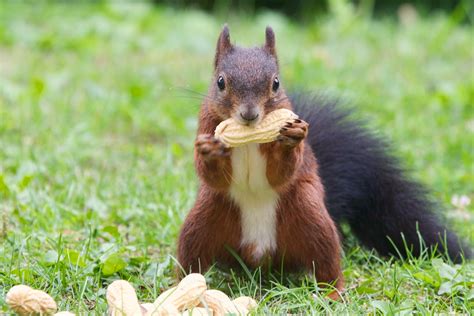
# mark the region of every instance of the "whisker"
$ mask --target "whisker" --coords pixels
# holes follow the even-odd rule
[[[214,102],[220,105],[221,103],[222,102],[208,95],[191,89],[184,87],[171,87],[170,90],[173,89],[175,89],[190,93],[195,95],[193,97],[197,98],[206,99]]]
[[[270,105],[274,106],[279,104],[284,101],[288,100],[290,98],[287,96],[284,97],[277,100],[273,101],[270,102]]]
[[[208,96],[207,94],[196,91],[185,87],[172,87],[171,89],[175,88],[181,90],[195,94],[202,96]]]
[[[202,100],[202,97],[195,96],[183,95],[173,95],[173,97],[184,98],[199,100]]]

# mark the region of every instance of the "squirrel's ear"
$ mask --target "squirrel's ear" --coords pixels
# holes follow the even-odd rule
[[[218,39],[216,50],[215,59],[215,66],[216,68],[218,64],[220,59],[232,49],[232,45],[230,41],[230,38],[229,29],[226,23]]]
[[[275,35],[273,29],[269,26],[266,27],[266,33],[265,31],[266,38],[264,48],[267,52],[276,57],[275,40]]]

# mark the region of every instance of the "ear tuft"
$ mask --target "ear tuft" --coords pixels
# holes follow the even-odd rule
[[[222,30],[218,39],[216,50],[215,61],[215,66],[216,68],[218,64],[222,57],[226,54],[232,49],[232,45],[230,41],[230,35],[228,26],[225,24]]]
[[[275,35],[273,29],[269,26],[266,27],[266,33],[265,31],[266,38],[264,48],[267,52],[276,57],[275,40]]]

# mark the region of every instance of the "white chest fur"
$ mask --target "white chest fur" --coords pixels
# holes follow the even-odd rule
[[[261,153],[258,144],[250,144],[245,146],[234,148],[232,152],[232,168],[233,172],[232,176],[233,180],[230,191],[231,196],[240,208],[241,214],[242,236],[241,245],[246,245],[253,246],[254,250],[254,256],[256,260],[260,259],[265,253],[274,251],[276,247],[276,208],[278,200],[278,195],[269,184],[266,175],[266,160]]]

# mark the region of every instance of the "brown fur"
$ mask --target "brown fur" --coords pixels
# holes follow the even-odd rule
[[[195,154],[195,163],[198,176],[201,180],[196,202],[186,219],[179,238],[178,253],[179,262],[186,271],[204,271],[215,262],[236,267],[237,262],[226,248],[231,248],[252,268],[268,264],[279,269],[282,263],[284,271],[305,271],[314,274],[319,282],[335,283],[337,289],[342,290],[343,280],[340,264],[340,245],[337,230],[326,209],[324,202],[324,190],[317,172],[317,164],[313,152],[305,142],[308,126],[306,122],[299,120],[289,122],[281,131],[277,141],[260,145],[261,154],[267,159],[266,175],[269,183],[279,194],[277,209],[277,250],[258,261],[252,257],[253,246],[241,246],[241,221],[239,208],[227,192],[232,182],[232,169],[230,156],[232,149],[225,148],[212,136],[215,128],[222,120],[232,117],[239,119],[240,112],[249,110],[259,114],[257,122],[266,114],[278,108],[292,108],[282,88],[272,92],[272,83],[278,71],[273,31],[267,28],[266,43],[263,48],[242,49],[231,45],[228,31],[225,27],[217,43],[214,81],[220,76],[225,76],[226,89],[222,92],[213,81],[201,108]]]

